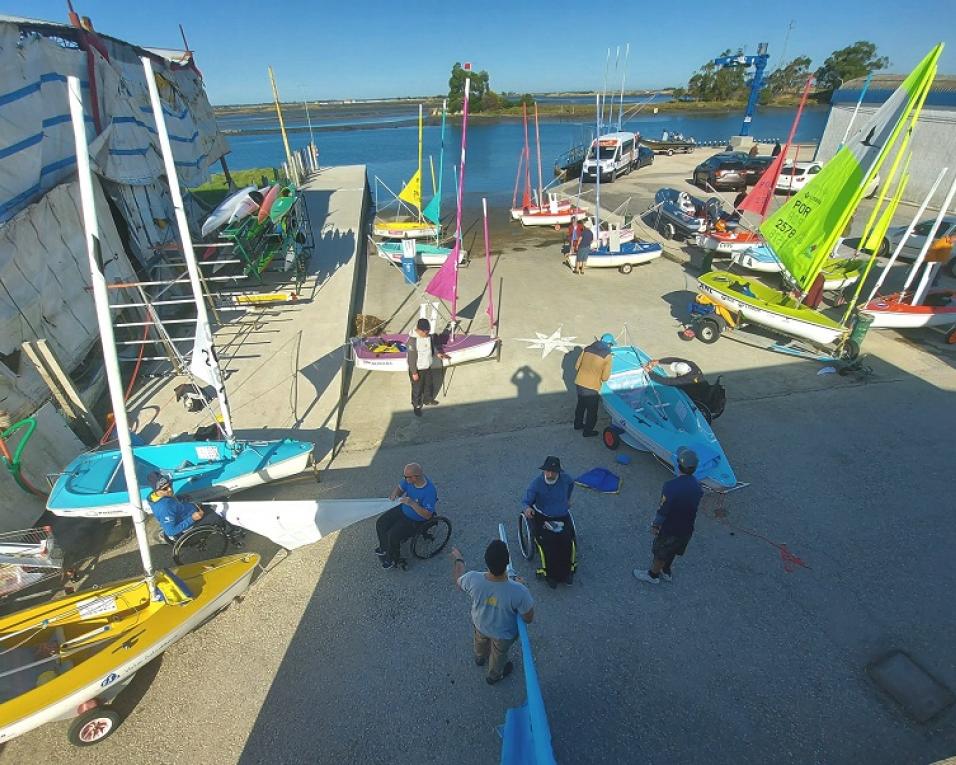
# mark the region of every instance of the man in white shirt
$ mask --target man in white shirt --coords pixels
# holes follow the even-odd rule
[[[420,318],[408,340],[406,353],[411,384],[411,394],[413,410],[416,416],[421,416],[423,405],[435,405],[439,403],[436,397],[439,385],[442,368],[441,360],[448,358],[442,351],[439,338],[431,332],[431,327],[428,319]]]

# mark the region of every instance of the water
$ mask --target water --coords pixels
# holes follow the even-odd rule
[[[384,109],[379,103],[359,112],[328,113],[322,107],[312,114],[313,124],[333,127],[314,133],[321,165],[366,164],[371,186],[376,176],[397,192],[417,167],[417,108],[406,106]],[[483,195],[496,205],[511,200],[519,154],[524,144],[521,121],[477,119],[469,123],[465,191],[471,202]],[[221,129],[269,130],[273,132],[229,134],[228,138],[232,151],[227,160],[231,169],[279,166],[285,155],[275,116],[265,115],[236,115],[218,119]],[[743,114],[668,113],[655,115],[642,113],[623,127],[651,138],[660,138],[663,130],[677,131],[700,142],[723,141],[739,131]],[[553,177],[554,160],[574,144],[580,143],[593,132],[593,122],[544,121],[540,124],[542,172],[545,185]],[[779,108],[757,111],[751,133],[763,140],[785,140],[796,110]],[[444,198],[447,207],[453,204],[454,175],[451,167],[459,161],[460,126],[448,124],[446,131]],[[828,113],[828,108],[806,108],[797,133],[797,141],[817,141],[822,135]],[[424,130],[424,196],[429,199],[432,189],[428,158],[433,157],[437,174],[441,127],[427,124]],[[309,140],[308,131],[288,135],[293,150],[305,146]],[[532,185],[537,186],[537,161],[533,128],[531,124]],[[290,115],[288,125],[306,124],[295,115]]]

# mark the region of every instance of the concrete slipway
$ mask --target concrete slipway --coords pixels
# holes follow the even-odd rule
[[[440,406],[412,417],[405,377],[352,372],[339,428],[341,450],[317,483],[311,478],[249,492],[251,497],[359,497],[385,494],[410,459],[420,461],[439,487],[442,505],[469,566],[476,567],[500,520],[513,530],[522,491],[545,455],[557,454],[572,473],[604,465],[623,475],[623,490],[613,497],[577,492],[574,507],[580,535],[581,567],[573,588],[549,589],[532,582],[537,617],[531,631],[558,759],[562,763],[927,763],[956,753],[956,709],[949,707],[928,723],[916,723],[868,678],[866,666],[893,650],[903,650],[951,690],[956,687],[952,496],[952,443],[956,356],[931,335],[871,334],[865,345],[870,377],[817,376],[820,366],[722,340],[711,346],[677,340],[677,322],[691,297],[693,278],[679,249],[625,277],[612,270],[573,277],[560,261],[560,236],[551,231],[508,233],[500,223],[493,246],[503,342],[500,361],[469,365],[450,372]],[[521,672],[492,689],[471,662],[466,602],[454,590],[445,558],[413,563],[406,572],[382,572],[375,561],[373,522],[365,522],[290,555],[255,540],[267,567],[244,600],[174,647],[127,692],[128,720],[112,738],[91,750],[70,750],[62,726],[50,726],[8,744],[0,762],[112,763],[134,759],[159,763],[496,763],[504,711],[524,699]],[[581,343],[627,323],[631,339],[655,355],[686,355],[726,384],[730,401],[715,429],[739,476],[752,484],[719,506],[708,504],[672,585],[650,588],[632,580],[630,569],[648,562],[650,521],[665,472],[646,456],[631,452],[631,464],[619,466],[598,439],[583,439],[570,426],[574,352],[544,354],[523,339],[555,333]],[[237,425],[331,437],[339,373],[333,348],[344,339],[348,281],[368,267],[362,311],[389,318],[396,329],[415,318],[417,301],[390,266],[361,250],[362,176],[341,169],[312,183],[328,183],[325,210],[310,206],[319,245],[312,263],[322,287],[311,302],[269,310],[230,362]],[[699,156],[666,158],[613,186],[643,202],[652,187],[681,181]],[[479,257],[461,275],[463,313],[481,326],[484,262]],[[100,565],[95,575],[104,581],[135,566],[135,552],[126,546]],[[142,416],[156,406],[164,416],[186,417],[158,392],[138,402]]]

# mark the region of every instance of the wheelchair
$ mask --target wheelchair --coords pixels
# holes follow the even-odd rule
[[[237,548],[242,548],[245,531],[223,520],[216,523],[199,523],[190,527],[174,538],[170,538],[160,529],[157,537],[161,542],[172,546],[172,559],[176,565],[186,565],[224,556],[230,546]]]
[[[401,544],[408,542],[411,554],[417,559],[426,560],[437,555],[442,551],[449,541],[452,529],[452,525],[449,519],[443,516],[436,514],[429,519],[420,523],[414,534]],[[407,559],[401,558],[398,564],[403,570],[407,568]]]
[[[534,560],[537,549],[534,533],[531,523],[522,511],[518,517],[518,533],[519,547],[523,558],[530,562]],[[572,514],[569,508],[568,515],[573,538],[577,539],[576,525]],[[540,514],[536,507],[531,506],[533,511]],[[575,563],[580,559],[580,555],[576,555]]]

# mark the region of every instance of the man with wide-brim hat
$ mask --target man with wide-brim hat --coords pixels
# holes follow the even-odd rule
[[[559,581],[571,586],[576,566],[576,542],[569,512],[571,503],[570,498],[574,488],[574,481],[561,467],[560,459],[556,456],[548,456],[540,467],[541,473],[533,479],[523,497],[524,513],[531,525],[539,557],[539,566],[536,573],[545,577],[549,585],[554,589]]]

